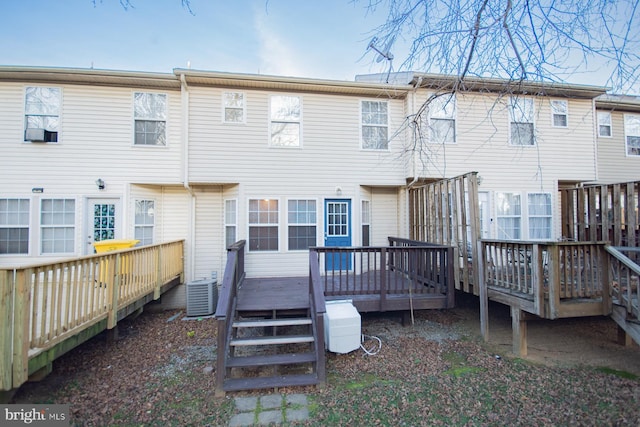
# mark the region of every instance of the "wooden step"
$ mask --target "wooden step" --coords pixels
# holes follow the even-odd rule
[[[232,339],[229,343],[230,346],[253,346],[266,345],[289,344],[313,342],[315,341],[313,335],[287,335],[285,336],[265,336],[246,338],[238,338]]]
[[[230,368],[235,367],[248,367],[257,366],[280,365],[316,362],[316,354],[311,352],[306,353],[294,353],[270,355],[260,355],[240,357],[230,357],[225,365]]]
[[[312,318],[282,318],[280,319],[269,319],[247,320],[242,320],[233,322],[233,327],[237,328],[248,327],[259,327],[282,326],[289,326],[304,325],[308,325],[312,323]]]
[[[317,376],[314,372],[313,374],[291,375],[287,375],[268,377],[261,377],[239,378],[227,379],[224,381],[223,388],[224,391],[233,391],[257,389],[293,386],[301,386],[318,384],[319,382]]]

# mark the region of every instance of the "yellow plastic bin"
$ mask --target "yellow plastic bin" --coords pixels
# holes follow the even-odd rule
[[[110,240],[106,240],[95,242],[93,244],[97,253],[104,253],[113,251],[126,249],[134,247],[140,241],[133,239],[112,239]]]
[[[95,249],[98,254],[121,250],[131,248],[138,244],[140,240],[132,239],[111,239],[95,242],[93,244]],[[107,276],[109,269],[108,260],[104,259],[101,261],[100,276],[100,285],[106,285],[107,280]],[[122,275],[128,273],[127,265],[123,265],[120,269],[120,274]]]

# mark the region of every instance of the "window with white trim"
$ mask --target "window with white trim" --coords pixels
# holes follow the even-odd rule
[[[600,137],[612,137],[612,129],[611,112],[607,111],[597,111],[598,135]]]
[[[278,200],[272,199],[249,199],[249,251],[277,251],[278,247],[279,221]]]
[[[371,213],[371,204],[369,200],[362,200],[361,205],[361,214],[362,236],[362,246],[370,246],[370,235]]]
[[[510,100],[509,110],[510,116],[510,144],[521,146],[532,146],[535,144],[534,139],[534,110],[533,99],[521,97],[511,97]]]
[[[496,216],[497,220],[497,238],[505,240],[516,240],[521,239],[521,203],[520,194],[514,193],[508,193],[498,192],[496,195],[496,200],[497,212]]]
[[[625,134],[626,148],[626,154],[629,156],[640,156],[640,115],[625,114],[624,117]]]
[[[224,123],[245,123],[245,96],[243,92],[223,92],[223,119]]]
[[[166,130],[167,108],[167,94],[155,93],[136,92],[134,95],[134,116],[135,136],[134,145],[159,146],[166,146]]]
[[[270,105],[270,145],[277,147],[301,147],[301,96],[272,95]]]
[[[317,231],[317,225],[316,200],[288,200],[288,250],[307,250],[311,247],[316,246]]]
[[[456,125],[455,121],[456,109],[456,99],[455,94],[448,94],[436,97],[429,103],[429,116],[430,142],[442,144],[447,143],[456,143]]]
[[[233,199],[228,199],[230,200],[225,200],[225,209],[224,213],[225,225],[225,247],[227,248],[234,244],[237,240],[237,201]]]
[[[388,105],[387,101],[361,101],[361,108],[362,142],[362,149],[379,150],[387,150],[389,142],[388,139]]]
[[[155,220],[155,200],[136,200],[135,203],[134,228],[134,235],[135,239],[139,240],[139,245],[149,245],[153,243]]]
[[[29,250],[29,226],[30,204],[29,199],[6,199],[0,199],[0,255],[15,254],[28,254]]]
[[[568,127],[568,102],[565,100],[551,100],[552,122],[552,127]]]
[[[58,138],[61,101],[61,89],[54,87],[27,87],[25,91],[25,128],[24,141],[41,142],[58,142]]]
[[[551,239],[552,229],[552,215],[551,194],[547,193],[529,193],[527,197],[528,199],[528,204],[527,208],[528,216],[529,239],[542,240],[547,240]]]
[[[41,254],[52,254],[73,253],[75,249],[75,199],[43,199],[41,202],[40,225],[41,229]]]

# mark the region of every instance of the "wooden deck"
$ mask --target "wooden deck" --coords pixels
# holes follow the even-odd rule
[[[183,269],[183,240],[161,244],[151,245],[46,264],[41,264],[0,271],[0,391],[8,391],[18,388],[34,374],[46,374],[50,371],[53,360],[106,329],[115,329],[118,322],[182,281]]]

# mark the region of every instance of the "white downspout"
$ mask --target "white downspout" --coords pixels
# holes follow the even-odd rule
[[[181,129],[182,151],[182,175],[183,185],[189,194],[191,203],[190,206],[188,230],[188,250],[187,250],[189,262],[189,275],[185,277],[186,281],[192,280],[195,275],[195,228],[196,196],[189,184],[189,89],[186,80],[185,74],[180,73],[181,91],[181,96],[182,118]]]
[[[411,93],[411,115],[415,114],[416,110],[416,98],[417,92],[423,80],[421,75],[414,86],[414,90]],[[412,181],[408,184],[406,188],[409,189],[418,181],[417,168],[415,158],[415,154],[411,158],[412,164],[412,173],[414,176]]]

